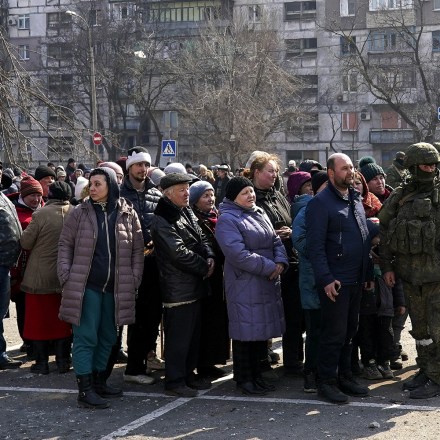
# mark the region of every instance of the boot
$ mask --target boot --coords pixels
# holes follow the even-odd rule
[[[102,372],[93,372],[93,387],[95,391],[100,397],[107,398],[111,398],[122,397],[123,393],[121,389],[107,385],[106,382],[107,379],[105,370]]]
[[[79,375],[76,377],[79,391],[77,402],[78,402],[78,407],[83,408],[89,408],[104,409],[109,407],[109,402],[103,399],[96,393],[92,387],[92,374],[85,375]]]
[[[49,356],[49,344],[48,346],[49,341],[44,340],[38,341],[33,341],[33,351],[35,358],[35,363],[30,367],[30,371],[35,374],[40,374],[45,375],[49,374],[48,358]]]
[[[55,354],[58,373],[61,374],[67,373],[71,367],[71,360],[70,355],[71,343],[70,338],[59,339],[55,340]]]

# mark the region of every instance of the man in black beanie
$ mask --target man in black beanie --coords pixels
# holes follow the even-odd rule
[[[41,165],[36,168],[34,178],[39,181],[43,189],[43,200],[46,202],[48,199],[49,186],[55,181],[56,175],[54,171],[49,166]]]

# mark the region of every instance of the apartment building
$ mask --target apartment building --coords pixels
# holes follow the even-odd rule
[[[140,0],[132,1],[73,2],[69,0],[2,0],[3,15],[11,43],[17,46],[20,57],[33,75],[45,79],[50,90],[61,91],[75,87],[73,71],[69,66],[72,48],[62,44],[62,33],[79,24],[66,10],[87,6],[95,21],[92,25],[99,25],[100,13],[123,19],[142,9],[145,27],[159,16],[169,35],[174,35],[176,41],[195,35],[203,22],[219,17],[219,11],[245,10],[251,22],[258,23],[265,11],[275,12],[278,18],[274,24],[284,40],[284,67],[298,74],[304,85],[302,93],[305,115],[295,128],[273,138],[274,149],[284,161],[310,158],[324,162],[333,151],[344,151],[355,160],[365,155],[371,155],[386,166],[393,158],[395,153],[420,138],[435,140],[436,111],[439,105],[437,64],[440,51],[440,0],[360,0],[272,1],[238,0],[229,3],[222,0],[169,2]],[[59,113],[53,114],[47,109],[47,127],[52,136],[36,128],[17,114],[20,130],[27,131],[36,147],[28,147],[31,161],[61,160],[68,156],[72,145],[77,141],[64,132]],[[163,135],[179,140],[180,160],[195,162],[208,159],[197,154],[197,148],[172,105],[164,101],[156,110]],[[137,144],[156,146],[158,138],[148,121],[142,121],[132,107],[125,121],[116,121],[112,129],[125,130],[125,143],[119,152]],[[78,120],[77,125],[86,148],[91,139],[91,117],[90,106],[71,108]],[[105,133],[109,128],[109,112],[98,91],[99,130]],[[90,102],[88,91],[82,90],[85,101]]]

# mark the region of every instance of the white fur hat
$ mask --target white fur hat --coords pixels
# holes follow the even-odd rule
[[[126,164],[127,171],[132,164],[142,162],[146,162],[151,165],[151,157],[149,153],[147,152],[138,152],[140,153],[133,152],[133,154],[127,157]]]

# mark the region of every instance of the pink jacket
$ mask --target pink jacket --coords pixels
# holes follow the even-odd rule
[[[89,202],[85,202],[77,206],[64,223],[59,242],[57,273],[63,289],[62,294],[62,300],[59,315],[60,319],[72,324],[79,325],[81,316],[83,298],[96,243],[97,231],[97,220],[93,207]],[[115,323],[121,325],[135,323],[135,294],[142,280],[144,259],[143,251],[144,247],[142,230],[137,213],[125,199],[120,198],[118,202],[118,213],[116,221],[116,239],[115,286],[114,290],[115,304]]]

